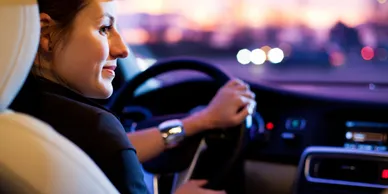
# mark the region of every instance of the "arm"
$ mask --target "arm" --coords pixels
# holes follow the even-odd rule
[[[250,91],[249,86],[239,80],[231,80],[219,90],[206,109],[187,117],[182,120],[187,137],[208,129],[221,128],[226,128],[236,126],[242,122],[248,115],[253,113],[256,102],[254,101],[255,95]],[[138,157],[141,162],[149,160],[158,155],[166,149],[163,139],[158,129],[159,128],[152,128],[132,133],[127,135],[131,142],[137,150]]]
[[[142,162],[149,160],[157,156],[161,153],[166,149],[163,139],[157,127],[146,129],[145,130],[139,131],[132,133],[128,133],[127,135],[133,145],[136,149],[138,158]],[[207,119],[205,112],[199,112],[197,113],[185,118],[182,120],[185,130],[187,136],[191,136],[205,130],[210,127],[210,123]]]

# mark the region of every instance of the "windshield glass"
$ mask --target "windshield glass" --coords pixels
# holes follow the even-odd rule
[[[142,59],[141,65],[146,66],[161,58],[179,56],[189,56],[200,57],[219,65],[225,70],[245,79],[253,81],[265,80],[288,81],[308,81],[361,82],[388,83],[388,4],[387,0],[210,0],[128,0],[118,1],[119,15],[118,23],[124,39],[132,49]]]

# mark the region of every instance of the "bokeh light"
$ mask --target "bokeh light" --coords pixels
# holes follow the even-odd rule
[[[247,49],[244,49],[240,50],[237,54],[237,60],[240,64],[245,65],[249,64],[251,61],[251,51]]]
[[[268,60],[272,63],[278,63],[282,62],[282,61],[284,58],[284,52],[279,48],[275,48],[271,49],[268,53]]]
[[[256,65],[260,65],[264,64],[264,63],[267,59],[266,53],[262,50],[260,49],[256,49],[251,52],[251,59],[250,59],[252,63]]]
[[[362,47],[361,54],[362,58],[365,60],[371,60],[373,59],[375,54],[373,48],[372,48],[368,46],[367,46],[363,48]]]

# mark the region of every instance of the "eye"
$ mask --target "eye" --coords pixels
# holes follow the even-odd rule
[[[102,26],[99,30],[100,34],[105,35],[109,33],[109,32],[112,28],[112,26],[110,25],[108,26]]]

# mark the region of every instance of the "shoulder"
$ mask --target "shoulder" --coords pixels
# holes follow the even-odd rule
[[[103,150],[112,151],[126,149],[133,149],[133,147],[130,143],[124,128],[118,119],[111,113],[100,108],[59,95],[49,93],[45,93],[42,98],[43,102],[41,107],[40,114],[41,119],[49,123],[58,131],[77,143],[84,145],[89,149],[98,149],[101,154]]]
[[[105,153],[108,154],[113,151],[128,149],[134,149],[130,142],[120,121],[111,113],[105,110],[95,106],[75,100],[71,98],[57,94],[46,92],[30,92],[27,94],[19,95],[12,105],[13,110],[31,115],[51,125],[54,129],[77,145],[90,155],[94,153],[100,155]]]
[[[40,97],[40,104],[41,108],[55,112],[59,112],[62,114],[70,114],[67,116],[71,116],[73,117],[78,116],[82,118],[87,118],[91,117],[93,118],[97,115],[105,113],[109,113],[108,112],[98,107],[82,102],[76,100],[62,95],[47,92],[43,92]]]

